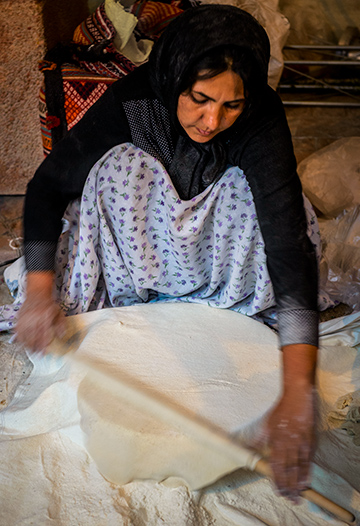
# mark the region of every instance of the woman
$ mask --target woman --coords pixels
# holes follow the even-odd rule
[[[155,46],[149,62],[112,86],[42,164],[28,187],[25,209],[25,253],[27,272],[26,300],[21,308],[16,329],[17,339],[32,349],[42,349],[63,330],[63,318],[53,292],[55,267],[57,289],[63,308],[71,313],[109,305],[126,305],[141,301],[160,300],[199,301],[253,315],[276,303],[281,348],[283,352],[283,395],[269,418],[266,438],[271,446],[271,462],[280,492],[295,500],[306,485],[313,441],[314,382],[318,336],[317,293],[317,268],[314,248],[307,234],[307,221],[289,132],[281,102],[267,84],[269,44],[265,31],[250,15],[234,7],[212,5],[190,9],[172,23]],[[82,195],[81,209],[76,202],[67,211],[67,218],[54,265],[57,242],[62,228],[61,219],[69,202]]]

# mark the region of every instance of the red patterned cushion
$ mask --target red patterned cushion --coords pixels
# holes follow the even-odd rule
[[[104,4],[100,4],[96,11],[80,24],[75,30],[72,43],[67,46],[62,46],[59,53],[50,52],[51,59],[45,60],[40,63],[40,69],[45,75],[45,82],[40,91],[40,119],[42,139],[44,154],[50,153],[52,146],[56,142],[83,117],[88,110],[103,94],[114,81],[126,75],[137,66],[115,49],[113,42],[117,32],[106,14]],[[170,22],[174,18],[182,12],[177,3],[165,4],[148,0],[141,0],[132,7],[133,14],[138,17],[139,21],[136,29],[153,39],[157,37]],[[92,55],[100,58],[86,58]]]

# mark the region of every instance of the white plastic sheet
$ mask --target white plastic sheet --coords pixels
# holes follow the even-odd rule
[[[278,0],[206,0],[201,2],[205,4],[227,4],[236,6],[246,11],[256,18],[266,31],[270,40],[271,52],[268,74],[268,83],[274,90],[277,87],[283,70],[283,60],[282,49],[286,41],[289,34],[290,26],[288,19],[278,10]]]
[[[344,209],[348,209],[360,203],[360,136],[340,139],[321,149],[303,160],[298,167],[298,171],[303,187],[304,192],[314,206],[325,216],[329,218],[336,218]]]
[[[322,260],[320,266],[321,286],[327,293],[332,300],[339,301],[348,305],[355,311],[360,311],[360,204],[348,210],[346,210],[335,219],[319,221],[323,244],[323,249]]]

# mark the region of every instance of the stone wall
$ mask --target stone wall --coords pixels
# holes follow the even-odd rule
[[[75,26],[87,16],[87,0],[1,0],[0,39],[0,195],[12,195],[25,193],[27,183],[43,158],[41,142],[38,108],[38,93],[42,78],[38,70],[38,64],[48,48],[60,41],[70,39]]]

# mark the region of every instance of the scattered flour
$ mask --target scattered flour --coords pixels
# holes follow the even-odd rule
[[[272,483],[249,471],[238,469],[201,490],[192,491],[177,477],[163,482],[138,479],[149,476],[148,465],[152,463],[158,471],[158,479],[164,476],[158,452],[153,459],[144,455],[140,462],[125,463],[126,478],[133,481],[126,484],[112,483],[100,473],[94,459],[102,467],[100,458],[112,458],[118,474],[122,471],[115,449],[136,452],[142,449],[141,440],[160,439],[163,450],[173,451],[172,440],[180,449],[182,440],[174,430],[164,429],[150,419],[141,433],[141,417],[111,418],[110,399],[101,402],[101,392],[91,392],[85,370],[75,365],[70,368],[65,359],[48,356],[44,359],[32,357],[33,369],[25,385],[19,385],[11,402],[0,414],[0,490],[1,524],[8,526],[26,525],[89,526],[256,526],[262,524],[274,526],[319,526],[344,524],[304,500],[298,507],[276,495]],[[92,352],[111,369],[126,365],[130,374],[138,375],[152,389],[159,389],[160,382],[165,393],[231,433],[244,437],[274,402],[279,390],[279,356],[276,339],[271,330],[238,314],[195,305],[165,304],[163,313],[157,304],[87,313],[77,319],[89,329],[77,353],[90,356]],[[339,397],[360,390],[360,359],[355,345],[359,344],[360,314],[322,324],[323,343],[318,374],[319,389],[318,442],[312,478],[312,487],[353,512],[360,521],[359,449],[347,433],[329,422],[329,414],[336,410]],[[98,458],[93,457],[86,450],[96,429],[105,431]],[[184,339],[191,324],[192,346],[183,344],[176,352],[176,342]],[[116,432],[117,441],[109,446],[109,429]],[[130,342],[134,333],[141,338],[136,347]],[[80,415],[77,404],[78,391],[84,432],[80,426]],[[197,343],[205,334],[207,339],[205,349]],[[134,444],[123,444],[124,436],[134,440]],[[117,326],[113,341],[109,328]],[[117,410],[120,416],[124,410],[119,402]],[[161,321],[155,329],[153,316]],[[163,363],[168,352],[173,357]]]

